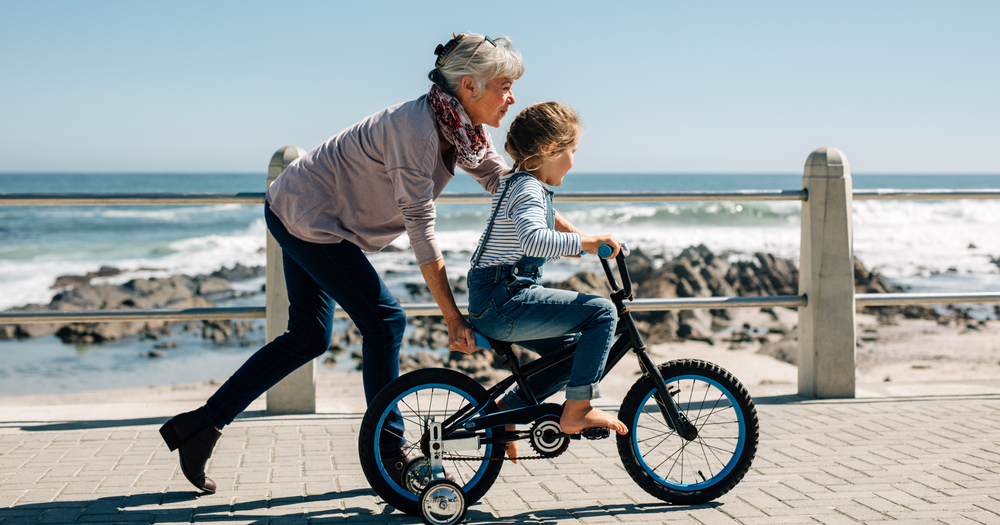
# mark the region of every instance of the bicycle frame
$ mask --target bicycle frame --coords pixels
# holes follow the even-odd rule
[[[527,378],[572,358],[576,347],[575,343],[555,353],[539,358],[522,366],[513,352],[510,343],[490,340],[494,350],[507,359],[512,374],[489,389],[487,400],[478,406],[468,405],[451,416],[442,425],[442,436],[446,439],[456,433],[471,432],[511,424],[528,424],[546,415],[560,416],[563,406],[551,403],[538,403],[535,395],[527,384]],[[619,321],[615,331],[616,339],[611,348],[601,380],[607,375],[629,351],[636,353],[641,371],[654,380],[657,404],[666,422],[681,436],[690,441],[697,437],[697,429],[681,412],[669,391],[656,365],[649,355],[625,301],[633,299],[630,277],[624,260],[626,255],[620,252],[616,259],[623,286],[619,285],[606,259],[600,259],[612,292],[610,297],[618,310]],[[521,393],[528,402],[528,406],[496,413],[478,416],[489,403],[494,402],[515,383],[519,386]],[[491,439],[483,439],[483,444],[515,441],[528,436],[527,432],[518,432]]]

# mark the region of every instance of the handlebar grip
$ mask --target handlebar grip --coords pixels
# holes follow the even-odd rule
[[[610,257],[613,252],[613,248],[609,245],[601,245],[598,250],[599,257],[606,259]],[[620,252],[625,256],[629,256],[630,252],[627,246],[623,243],[620,248]]]

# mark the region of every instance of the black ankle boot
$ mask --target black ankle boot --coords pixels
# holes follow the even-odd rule
[[[217,487],[216,483],[205,475],[205,466],[221,434],[207,419],[205,406],[194,411],[177,415],[162,426],[159,431],[170,451],[179,450],[181,468],[184,475],[189,482],[197,488],[207,493],[214,493]]]

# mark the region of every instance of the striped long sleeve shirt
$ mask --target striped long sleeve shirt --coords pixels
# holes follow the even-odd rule
[[[579,254],[582,249],[582,239],[578,233],[558,232],[547,227],[546,196],[547,190],[542,182],[532,175],[515,177],[513,184],[501,204],[499,201],[504,189],[515,175],[501,177],[500,186],[494,195],[491,207],[491,217],[499,204],[501,208],[496,214],[496,218],[485,247],[482,246],[485,235],[485,230],[479,241],[481,257],[477,268],[515,263],[524,256],[541,257],[551,260],[561,256]]]

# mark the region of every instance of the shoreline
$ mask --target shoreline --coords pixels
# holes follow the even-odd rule
[[[890,324],[880,324],[875,316],[858,314],[858,344],[856,362],[857,397],[903,397],[976,393],[1000,393],[1000,322],[985,322],[973,329],[967,326],[939,325],[934,321],[914,319],[898,319]],[[713,362],[733,373],[747,388],[753,397],[788,396],[797,394],[797,366],[758,352],[761,346],[759,340],[736,344],[720,339],[713,345],[697,341],[668,342],[649,345],[651,356],[658,363],[681,358],[695,358]],[[197,383],[137,388],[98,390],[66,394],[0,395],[1,408],[88,405],[108,404],[194,406],[204,402],[222,383],[225,378]],[[317,404],[324,411],[363,410],[365,405],[360,372],[324,372],[320,366],[317,376]],[[638,376],[638,364],[627,355],[602,383],[603,400],[594,404],[615,407]],[[773,317],[757,311],[741,310],[734,322],[760,326]],[[258,399],[248,410],[257,415],[265,408],[264,399]],[[779,316],[785,321],[795,315],[793,310],[780,309]]]

